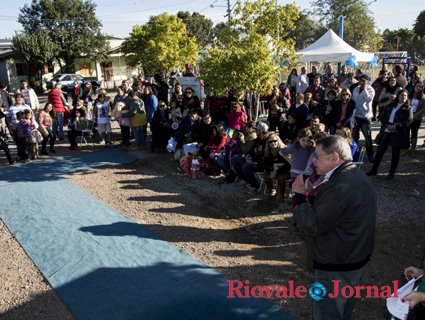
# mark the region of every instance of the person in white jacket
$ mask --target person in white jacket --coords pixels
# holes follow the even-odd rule
[[[305,67],[302,67],[301,70],[301,74],[297,76],[296,83],[296,92],[297,94],[302,93],[306,92],[305,91],[309,86],[309,80],[307,76]]]
[[[363,74],[359,80],[359,85],[353,91],[352,98],[356,104],[355,117],[355,124],[353,137],[357,144],[359,142],[360,134],[360,130],[361,130],[365,139],[366,145],[366,151],[369,161],[373,163],[373,149],[371,133],[372,106],[373,99],[375,94],[375,91],[372,86],[367,83],[370,79],[367,75]]]
[[[15,92],[21,94],[24,96],[25,102],[32,110],[34,114],[39,111],[40,106],[39,105],[39,101],[37,95],[33,89],[28,86],[28,83],[26,79],[21,79],[21,87]]]

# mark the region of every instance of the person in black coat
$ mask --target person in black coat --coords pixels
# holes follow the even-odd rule
[[[348,88],[343,88],[341,91],[340,100],[337,100],[335,117],[337,128],[341,128],[346,127],[353,129],[354,125],[354,118],[356,106],[355,102],[351,98],[352,95]]]
[[[375,156],[372,168],[366,175],[372,176],[376,175],[380,164],[388,146],[392,146],[392,155],[390,169],[387,179],[391,179],[393,178],[399,162],[400,154],[402,148],[408,149],[409,143],[409,130],[413,117],[413,111],[409,104],[408,93],[406,90],[401,90],[398,94],[394,102],[387,106],[379,116],[379,119],[382,125],[381,131],[381,135],[378,148]]]
[[[307,125],[306,121],[309,114],[309,110],[308,106],[304,103],[304,94],[299,92],[296,96],[296,103],[290,108],[288,112],[288,116],[291,115],[295,120],[299,128],[303,128],[307,126]]]
[[[172,134],[171,121],[169,114],[169,109],[164,101],[160,100],[158,104],[158,109],[154,113],[152,119],[151,125],[152,139],[151,148],[151,152],[154,152],[155,147],[163,149],[167,145],[167,141],[168,141]]]

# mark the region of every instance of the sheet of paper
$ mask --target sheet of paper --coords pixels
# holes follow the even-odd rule
[[[398,291],[398,297],[393,297],[387,298],[387,308],[391,315],[399,319],[403,320],[407,319],[407,317],[409,310],[409,302],[402,302],[401,299],[412,292],[414,287],[415,283],[419,278],[414,278],[408,282],[402,287]]]

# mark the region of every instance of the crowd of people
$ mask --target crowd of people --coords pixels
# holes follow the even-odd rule
[[[112,121],[117,121],[121,132],[121,145],[132,150],[141,150],[149,146],[151,152],[162,150],[172,151],[174,159],[179,161],[178,169],[191,176],[191,162],[199,164],[205,174],[223,174],[220,183],[237,183],[245,187],[250,194],[262,193],[271,198],[276,198],[282,207],[290,197],[295,221],[300,234],[306,238],[318,281],[328,282],[332,279],[346,279],[347,271],[353,283],[360,283],[373,249],[376,208],[376,198],[371,183],[353,162],[368,160],[373,164],[368,176],[376,175],[386,150],[392,147],[391,164],[387,179],[394,179],[401,153],[415,157],[418,133],[425,108],[424,85],[414,68],[407,81],[402,66],[396,65],[391,71],[381,70],[375,81],[358,69],[353,75],[343,66],[340,73],[335,74],[329,64],[322,75],[314,66],[309,74],[303,66],[299,75],[294,67],[289,76],[287,82],[274,86],[270,95],[263,98],[267,119],[253,122],[246,97],[236,97],[231,88],[226,96],[200,99],[190,86],[184,87],[174,75],[167,82],[158,77],[152,83],[137,78],[123,81],[113,99],[102,89],[95,93],[88,82],[83,89],[76,81],[70,93],[71,103],[59,84],[47,93],[48,102],[41,108],[36,94],[24,79],[20,89],[11,97],[5,85],[1,84],[1,127],[0,144],[10,164],[19,161],[27,162],[38,159],[39,155],[48,155],[55,152],[55,139],[64,140],[67,132],[70,150],[78,149],[78,138],[88,131],[107,147],[112,147]],[[354,305],[339,301],[316,308],[315,315],[327,315],[338,320],[342,309],[350,315]],[[338,214],[326,207],[339,191],[347,202]],[[381,128],[375,143],[379,146],[374,151],[371,130],[373,121],[380,121]],[[349,219],[348,212],[357,216],[358,232],[340,223]],[[9,149],[8,132],[17,146],[18,158],[13,160]],[[337,242],[345,237],[350,238],[351,245],[341,251]],[[345,192],[360,183],[364,186],[362,195]],[[409,276],[423,272],[411,267],[405,274]],[[364,137],[365,147],[359,145],[360,131]],[[359,203],[365,203],[365,197],[370,200],[364,209]],[[323,240],[322,232],[328,232],[331,236]],[[287,191],[288,181],[292,188],[291,192]],[[363,152],[365,159],[358,159]],[[148,129],[152,135],[149,142]]]

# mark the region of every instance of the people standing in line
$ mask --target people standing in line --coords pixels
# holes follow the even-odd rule
[[[42,145],[41,150],[41,155],[48,155],[47,148],[47,141],[50,145],[50,152],[55,153],[54,147],[56,139],[53,128],[53,124],[55,116],[55,112],[53,106],[50,102],[47,102],[43,109],[38,116],[39,130],[43,137]]]
[[[38,111],[40,106],[39,105],[39,101],[37,95],[33,89],[28,86],[28,83],[26,79],[21,79],[21,87],[15,92],[22,94],[24,98],[25,102],[25,104],[29,106],[32,110],[35,115]]]
[[[421,125],[421,121],[424,113],[425,113],[425,101],[424,86],[420,81],[415,85],[413,93],[410,99],[413,115],[412,124],[411,122],[410,129],[411,137],[410,148],[408,152],[412,157],[416,157],[416,148],[418,136],[418,132]]]
[[[313,302],[313,319],[318,320],[335,320],[352,319],[352,315],[355,305],[355,298],[346,298],[334,291],[334,282],[338,280],[341,288],[345,286],[355,287],[362,284],[362,280],[374,249],[375,239],[377,204],[376,194],[370,179],[352,162],[351,149],[347,141],[342,137],[335,135],[318,140],[313,161],[317,174],[324,177],[322,183],[317,187],[315,197],[311,205],[307,202],[306,193],[309,187],[301,173],[292,184],[294,211],[293,217],[296,230],[306,241],[309,257],[312,261],[315,272],[314,280],[324,286],[327,293],[322,300]]]
[[[65,112],[68,108],[67,103],[63,94],[61,90],[61,85],[57,84],[54,89],[50,90],[47,96],[48,100],[53,106],[57,119],[56,128],[54,128],[54,133],[60,140],[64,140],[64,133],[63,129],[64,123],[64,118]]]
[[[379,141],[379,145],[373,163],[372,169],[366,175],[373,176],[377,175],[379,166],[386,151],[389,145],[392,147],[392,153],[390,169],[387,179],[393,179],[399,162],[401,149],[407,149],[409,141],[409,133],[410,127],[413,117],[413,111],[409,104],[408,95],[407,90],[401,90],[398,94],[394,102],[385,108],[379,117],[383,130],[381,130],[382,134]]]
[[[358,142],[359,144],[360,132],[361,131],[365,139],[366,145],[366,151],[369,162],[373,162],[373,150],[371,130],[372,108],[372,103],[375,93],[374,89],[367,82],[371,79],[366,75],[362,75],[359,80],[359,85],[353,91],[352,98],[356,105],[355,118],[355,124],[353,137],[357,144]]]

